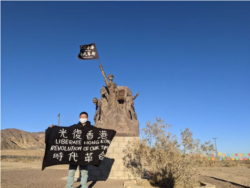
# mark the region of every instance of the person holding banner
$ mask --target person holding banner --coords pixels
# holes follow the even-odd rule
[[[77,165],[74,165],[70,164],[69,166],[69,170],[67,179],[67,183],[66,188],[72,188],[73,186],[74,178],[77,167]],[[87,165],[79,165],[80,169],[81,181],[81,188],[87,188],[87,184],[88,174]],[[89,120],[88,122],[88,113],[86,112],[81,112],[80,115],[78,124],[75,124],[69,127],[76,127],[88,126],[92,126],[90,122]],[[49,127],[51,128],[56,125],[53,124]]]

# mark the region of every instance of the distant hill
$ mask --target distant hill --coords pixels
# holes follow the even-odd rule
[[[1,148],[2,150],[9,149],[44,149],[45,147],[45,132],[27,132],[22,130],[11,128],[12,129],[7,129],[1,130]]]

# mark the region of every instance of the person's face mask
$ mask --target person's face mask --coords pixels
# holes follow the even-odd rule
[[[82,123],[86,123],[88,119],[86,118],[81,118],[78,120]]]

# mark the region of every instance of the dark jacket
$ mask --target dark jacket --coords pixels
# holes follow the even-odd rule
[[[74,124],[69,127],[76,127],[74,128],[82,127],[83,127],[83,126],[81,122],[80,121],[76,124]],[[93,124],[92,126],[90,121],[87,121],[85,126],[84,127],[86,127],[93,126]]]
[[[83,127],[83,126],[81,122],[80,121],[76,124],[74,124],[68,127],[75,127],[75,128],[79,127]],[[93,126],[93,124],[92,126],[90,121],[87,121],[85,126],[84,127],[86,127]],[[57,126],[59,125],[54,125]]]

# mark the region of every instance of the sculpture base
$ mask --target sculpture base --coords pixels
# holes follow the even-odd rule
[[[111,129],[117,131],[116,136],[120,136],[118,137],[124,136],[129,137],[127,136],[134,137],[138,137],[139,135],[139,124],[138,120],[132,119],[134,120],[127,118],[126,114],[119,113],[115,112],[110,113],[106,114],[106,118],[104,120],[96,122],[94,126],[100,128],[107,129]]]
[[[127,170],[123,164],[123,157],[124,155],[123,150],[125,149],[128,142],[130,140],[140,139],[139,137],[117,136],[115,136],[111,143],[111,144],[106,155],[106,159],[103,160],[101,165],[98,167],[91,165],[88,166],[88,180],[90,181],[94,181],[110,179],[134,179],[137,177],[133,177],[129,171]]]

